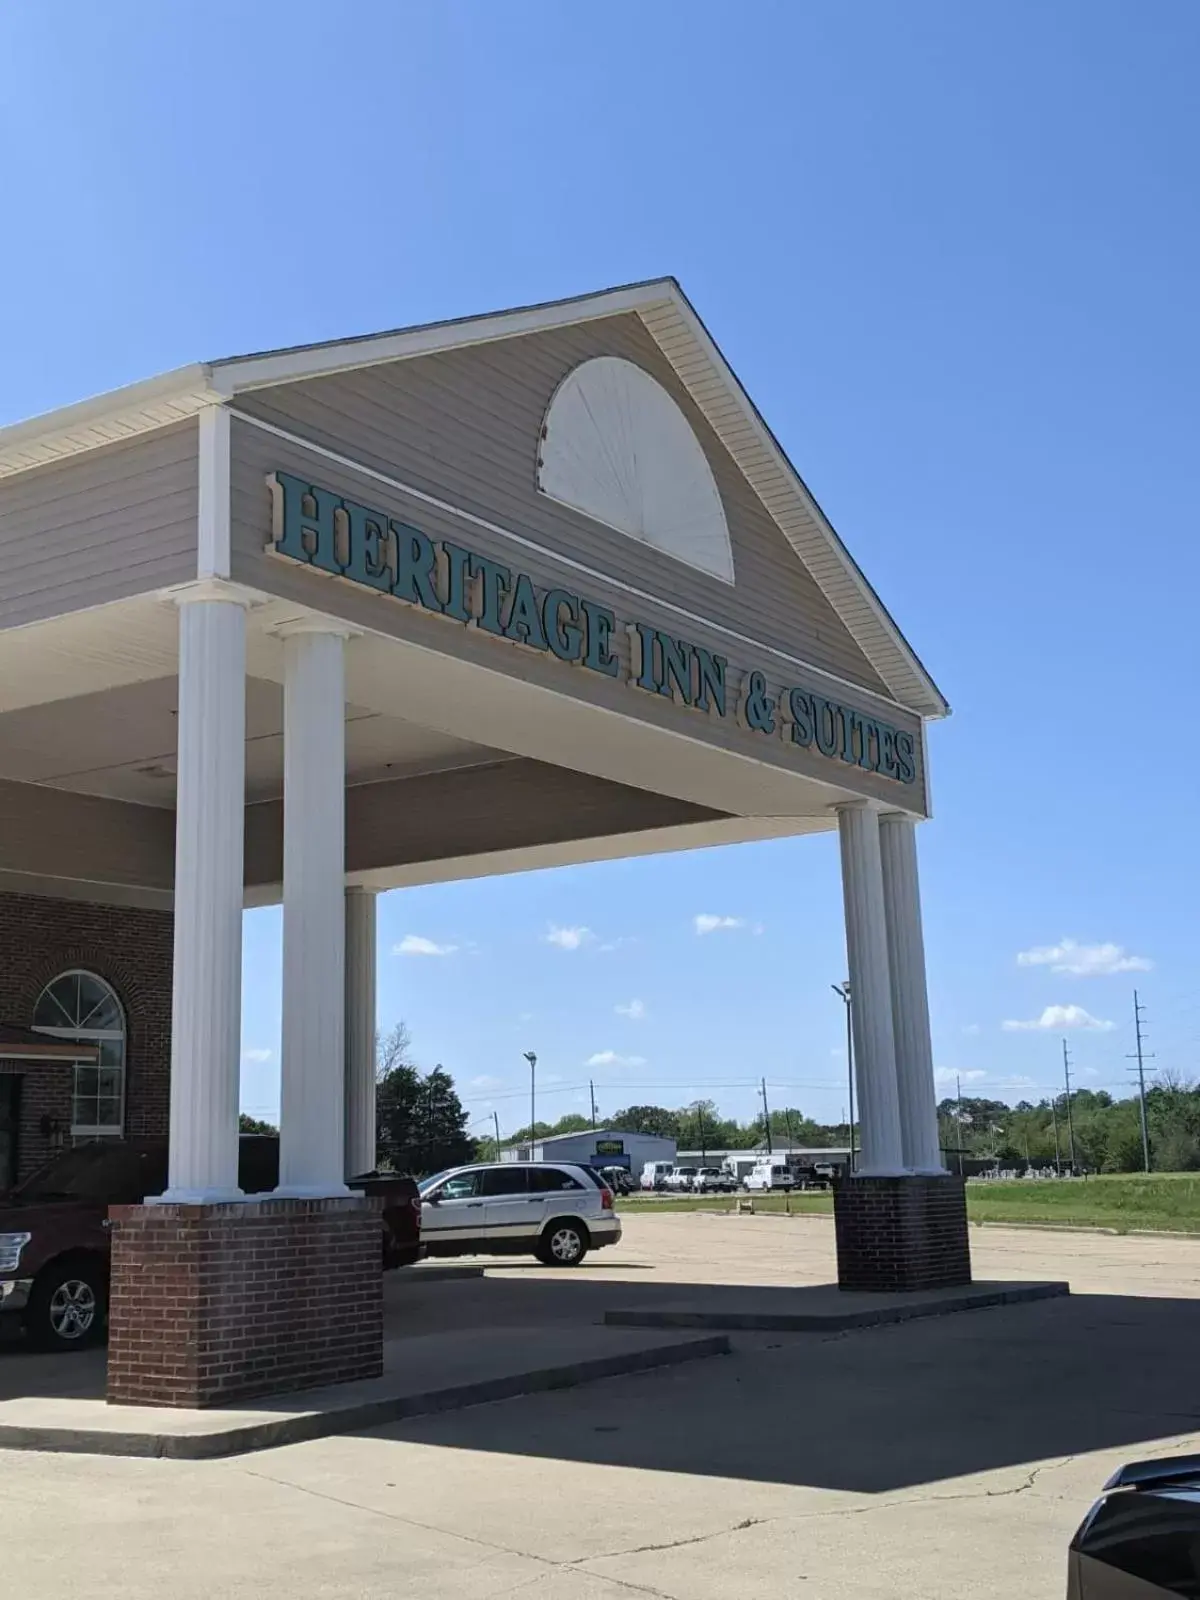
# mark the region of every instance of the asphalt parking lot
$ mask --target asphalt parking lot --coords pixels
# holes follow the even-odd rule
[[[797,1589],[822,1597],[1013,1595],[1035,1600],[1063,1595],[1065,1543],[1108,1472],[1123,1459],[1200,1448],[1194,1357],[1200,1323],[1200,1240],[979,1230],[972,1234],[979,1277],[1071,1277],[1073,1298],[835,1335],[737,1336],[732,1356],[225,1461],[197,1463],[0,1454],[0,1487],[9,1517],[5,1567],[14,1589],[43,1594],[62,1584],[137,1600],[168,1587],[182,1600],[238,1595],[492,1597],[530,1589],[553,1600],[616,1600],[636,1593],[690,1600],[751,1600]],[[420,1285],[420,1308],[401,1281],[389,1286],[390,1317],[444,1328],[590,1319],[611,1296],[650,1295],[681,1284],[828,1280],[833,1233],[826,1219],[683,1216],[630,1217],[624,1244],[568,1275],[514,1263],[475,1281]]]

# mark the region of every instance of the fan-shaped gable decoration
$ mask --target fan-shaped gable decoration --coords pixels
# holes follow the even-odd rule
[[[547,496],[727,582],[735,581],[731,545],[721,499],[705,454],[679,406],[656,380],[635,364],[619,358],[597,357],[580,364],[561,382],[547,412],[538,464],[538,489]]]

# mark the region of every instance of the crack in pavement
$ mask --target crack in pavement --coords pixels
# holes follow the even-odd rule
[[[1074,1454],[1039,1463],[1031,1469],[1020,1483],[1008,1487],[947,1494],[920,1494],[874,1501],[864,1505],[842,1506],[811,1512],[785,1513],[769,1517],[749,1517],[731,1526],[675,1540],[611,1551],[575,1558],[565,1565],[582,1569],[589,1564],[643,1554],[665,1552],[696,1545],[739,1532],[769,1524],[864,1516],[895,1508],[959,1502],[991,1498],[1013,1497],[1031,1490],[1044,1473],[1066,1467],[1077,1459]]]
[[[234,1469],[246,1476],[341,1506],[384,1518],[389,1521],[449,1539],[459,1540],[490,1552],[511,1555],[550,1570],[578,1575],[582,1568],[578,1563],[590,1559],[604,1559],[600,1556],[563,1560],[529,1552],[456,1530],[452,1530],[378,1507],[244,1467]],[[612,1575],[595,1573],[591,1575],[622,1589],[649,1596],[654,1600],[680,1600],[667,1591]],[[546,1576],[544,1571],[533,1574],[506,1590],[498,1591],[497,1596],[516,1593]]]
[[[709,1532],[660,1543],[654,1543],[613,1551],[600,1552],[575,1558],[565,1564],[569,1566],[582,1566],[589,1562],[615,1559],[627,1556],[668,1551],[703,1543],[737,1532],[787,1519],[778,1517],[749,1517],[733,1525]]]

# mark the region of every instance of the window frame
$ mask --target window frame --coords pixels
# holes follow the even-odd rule
[[[34,1024],[33,1031],[73,1043],[103,1044],[116,1042],[120,1044],[119,1089],[117,1097],[118,1117],[116,1123],[76,1123],[79,1072],[84,1069],[99,1072],[112,1069],[99,1060],[93,1063],[74,1062],[72,1078],[70,1136],[77,1140],[124,1138],[125,1133],[128,1062],[128,1020],[124,1005],[114,985],[93,969],[75,966],[60,971],[41,988],[33,1008],[34,1019],[43,1002],[59,984],[70,978],[85,978],[102,989],[115,1007],[120,1020],[120,1029],[102,1029]],[[97,1102],[112,1096],[101,1096],[98,1089],[90,1098]],[[61,1001],[54,995],[54,1003],[67,1015]]]
[[[486,1200],[498,1200],[525,1198],[530,1194],[529,1171],[530,1163],[503,1163],[480,1169],[477,1197]],[[514,1187],[492,1190],[488,1180],[503,1179],[513,1182]]]
[[[452,1201],[476,1199],[480,1198],[480,1173],[477,1169],[450,1173],[438,1184],[422,1195],[422,1200],[443,1203]],[[445,1191],[449,1183],[470,1179],[474,1186],[468,1193],[447,1195]]]

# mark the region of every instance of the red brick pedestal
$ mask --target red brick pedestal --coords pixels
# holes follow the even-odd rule
[[[146,1205],[111,1208],[112,1266],[107,1399],[110,1403],[203,1407],[378,1375],[382,1372],[382,1222],[378,1204],[356,1197],[312,1201],[268,1199],[221,1205]]]
[[[834,1203],[839,1288],[880,1292],[913,1291],[970,1284],[971,1274],[964,1180],[948,1175],[886,1178],[850,1177],[835,1184]]]

